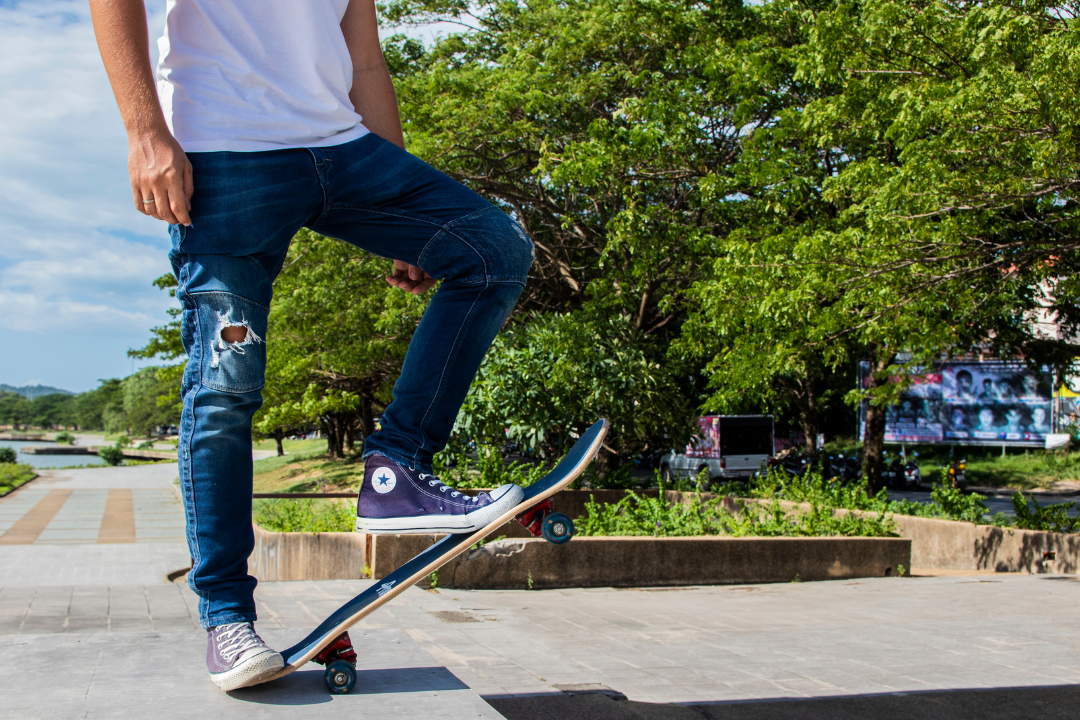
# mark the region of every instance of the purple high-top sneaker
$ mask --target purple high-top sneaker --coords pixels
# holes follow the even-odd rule
[[[365,476],[358,498],[356,528],[357,532],[407,534],[434,533],[466,533],[480,529],[521,502],[524,493],[519,486],[508,484],[473,497],[461,493],[446,485],[435,476],[406,468],[377,453],[368,457],[365,462]]]
[[[208,633],[207,666],[212,680],[220,688],[226,691],[262,682],[284,667],[282,656],[268,647],[256,633],[251,622],[239,622],[209,628]]]

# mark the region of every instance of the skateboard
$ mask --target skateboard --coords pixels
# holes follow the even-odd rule
[[[573,524],[570,518],[554,511],[552,496],[565,487],[582,473],[598,453],[608,428],[608,422],[602,418],[589,428],[555,467],[538,481],[524,488],[524,497],[520,503],[484,527],[472,533],[448,535],[407,562],[340,607],[299,643],[283,651],[284,667],[266,681],[274,680],[294,672],[310,660],[325,666],[324,678],[330,691],[336,694],[348,693],[354,688],[356,681],[355,665],[357,656],[347,631],[354,624],[448,562],[506,522],[516,517],[533,535],[559,545],[569,541],[573,534]]]

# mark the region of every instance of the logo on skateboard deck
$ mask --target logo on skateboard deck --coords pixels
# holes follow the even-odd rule
[[[391,580],[380,585],[376,591],[378,597],[380,597],[392,589],[396,583],[396,581]]]
[[[375,473],[372,479],[372,484],[376,492],[383,494],[387,493],[393,490],[396,485],[396,474],[389,468],[384,467],[378,469]]]

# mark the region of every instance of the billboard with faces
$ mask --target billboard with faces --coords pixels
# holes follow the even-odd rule
[[[995,362],[950,362],[936,366],[934,370],[920,376],[901,394],[900,401],[886,410],[886,442],[985,444],[1045,445],[1045,435],[1052,432],[1052,393],[1049,374],[1036,373],[1021,363]]]

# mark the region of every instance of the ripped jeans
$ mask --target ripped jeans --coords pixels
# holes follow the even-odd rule
[[[180,479],[193,566],[188,584],[199,595],[202,627],[255,620],[254,586],[246,567],[255,542],[251,523],[252,483],[251,424],[262,402],[267,346],[275,341],[266,332],[273,282],[283,265],[291,238],[303,227],[345,241],[369,252],[414,264],[442,282],[412,339],[379,432],[366,440],[364,456],[377,452],[408,466],[429,471],[432,455],[444,446],[469,386],[486,351],[520,296],[533,257],[532,244],[515,220],[473,192],[375,134],[332,147],[256,152],[190,153],[195,184],[190,227],[170,225],[172,266],[179,282],[177,296],[182,306],[181,336],[188,358],[183,379],[179,453]],[[240,327],[239,340],[227,341],[221,331]]]

